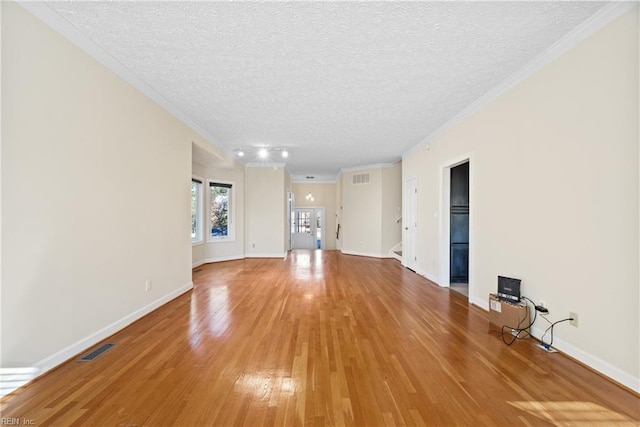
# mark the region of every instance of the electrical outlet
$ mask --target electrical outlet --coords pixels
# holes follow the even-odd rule
[[[570,325],[575,326],[573,327],[578,327],[578,314],[576,313],[570,312],[569,317],[573,320],[570,320]]]
[[[145,282],[145,290],[146,292],[150,292],[152,288],[151,280],[149,279],[148,278]]]

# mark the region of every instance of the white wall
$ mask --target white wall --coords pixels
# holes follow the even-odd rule
[[[285,171],[283,167],[277,166],[269,167],[245,167],[245,256],[250,257],[284,257],[286,253],[285,231],[286,215],[286,202]]]
[[[2,320],[2,367],[38,366],[46,370],[191,287],[190,198],[191,142],[202,138],[168,113],[16,4],[3,2],[2,7]],[[145,292],[146,279],[152,280],[152,291]]]
[[[418,260],[420,273],[443,280],[441,269],[443,232],[441,225],[442,201],[442,166],[471,154],[471,212],[472,302],[486,307],[489,293],[495,291],[498,274],[521,278],[524,296],[547,303],[552,321],[567,318],[570,312],[579,313],[579,328],[561,324],[555,328],[555,344],[561,349],[637,391],[640,370],[639,265],[638,234],[639,223],[638,12],[634,10],[601,30],[435,140],[403,159],[403,175],[419,177],[419,216]]]
[[[336,183],[293,183],[292,188],[295,195],[295,201],[296,207],[325,207],[325,231],[323,229],[325,241],[325,249],[332,250],[336,249]],[[310,191],[314,197],[314,201],[308,201],[305,197]]]

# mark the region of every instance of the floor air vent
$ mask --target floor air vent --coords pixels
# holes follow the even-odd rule
[[[113,343],[106,343],[81,358],[77,361],[83,362],[87,362],[95,360],[97,358],[102,355],[115,346],[115,344]]]

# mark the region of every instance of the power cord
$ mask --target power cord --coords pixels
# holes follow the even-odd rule
[[[568,318],[557,321],[552,323],[547,319],[545,318],[551,325],[545,330],[544,334],[543,334],[540,339],[542,347],[543,345],[548,351],[551,347],[553,342],[553,329],[556,324],[564,322],[573,320],[573,318]],[[547,333],[550,329],[551,333],[551,339],[549,343],[545,343],[544,338]]]
[[[575,320],[572,318],[568,318],[552,322],[546,318],[546,315],[550,313],[546,307],[536,305],[533,301],[522,295],[522,299],[530,303],[534,308],[534,316],[532,321],[527,326],[523,327],[522,326],[524,319],[520,319],[517,329],[507,325],[502,325],[499,335],[507,346],[511,346],[516,340],[524,338],[519,335],[524,332],[529,336],[531,336],[530,329],[536,321],[538,312],[540,312],[542,318],[550,324],[543,334],[540,339],[541,345],[549,351],[553,343],[553,330],[556,325],[563,322]],[[509,341],[506,340],[505,328],[511,329],[513,338]],[[543,340],[550,330],[550,341],[548,344]],[[491,332],[499,332],[497,331],[488,331]],[[514,335],[513,331],[517,331]]]

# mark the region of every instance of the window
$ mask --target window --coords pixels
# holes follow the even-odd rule
[[[193,243],[201,242],[203,240],[202,235],[202,195],[202,181],[198,179],[192,178],[191,185],[191,239]]]
[[[296,211],[296,219],[294,227],[293,233],[311,233],[311,211]]]
[[[232,237],[232,195],[233,183],[209,182],[210,190],[209,198],[210,206],[210,238],[214,240],[219,239],[227,239]]]

